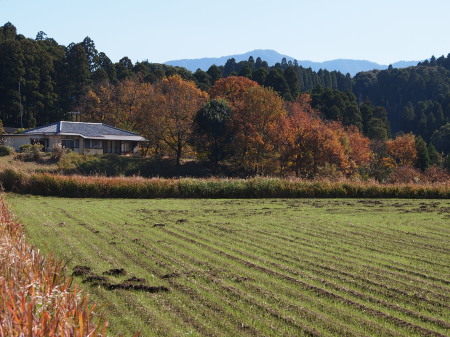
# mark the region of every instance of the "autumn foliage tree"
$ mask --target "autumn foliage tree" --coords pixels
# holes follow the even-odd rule
[[[87,121],[108,123],[117,127],[140,133],[149,140],[149,144],[158,148],[162,142],[174,156],[179,165],[184,150],[189,141],[192,130],[193,117],[200,107],[207,99],[208,95],[197,88],[193,82],[186,81],[176,75],[164,79],[154,85],[144,82],[140,77],[128,78],[114,84],[107,82],[89,90],[84,99],[84,110],[89,112],[82,117]]]
[[[285,117],[286,113],[283,107],[283,101],[281,97],[271,89],[258,86],[252,86],[242,94],[242,100],[237,102],[233,115],[234,140],[235,162],[240,163],[245,170],[258,174],[263,174],[272,173],[276,167],[272,164],[278,155],[279,147],[279,130]]]
[[[409,133],[410,134],[400,135],[394,139],[386,141],[387,151],[389,155],[395,162],[397,166],[406,166],[415,167],[416,163],[418,159],[416,145],[416,140],[414,135]]]
[[[229,104],[232,109],[234,109],[238,103],[243,100],[244,96],[248,89],[252,87],[258,86],[258,83],[249,79],[245,77],[237,76],[232,76],[220,79],[215,82],[208,92],[211,98],[218,98],[225,99]]]
[[[373,157],[373,153],[370,147],[371,142],[369,138],[364,136],[359,129],[355,126],[349,126],[346,130],[347,135],[349,143],[348,152],[350,164],[350,169],[353,173],[356,169],[369,166]]]
[[[356,127],[344,128],[340,122],[325,122],[319,116],[318,112],[311,108],[309,95],[301,95],[296,102],[287,104],[288,116],[285,121],[282,131],[284,139],[282,157],[283,161],[282,164],[285,170],[293,170],[297,176],[310,177],[314,177],[320,169],[328,165],[334,166],[343,173],[348,175],[354,172],[356,168],[362,165],[366,165],[370,162],[371,154],[369,146],[369,140],[363,136]]]
[[[304,112],[300,111],[290,115],[285,124],[284,134],[286,138],[286,142],[284,145],[285,153],[284,151],[285,166],[292,168],[297,176],[314,177],[320,167],[324,167],[326,164],[335,165],[339,168],[347,168],[347,163],[344,149],[341,144],[338,135],[322,121],[318,118],[312,117]]]
[[[148,104],[154,95],[152,85],[145,83],[141,78],[137,77],[136,78],[126,79],[120,82],[115,85],[109,82],[103,83],[88,91],[83,100],[84,105],[82,109],[88,112],[83,115],[83,119],[87,121],[106,123],[128,130],[141,132],[141,125],[148,110]]]
[[[159,97],[160,105],[148,120],[148,126],[152,133],[166,145],[175,156],[177,165],[180,165],[183,151],[189,143],[191,137],[193,120],[195,115],[200,108],[208,100],[208,95],[204,92],[197,88],[194,82],[183,80],[179,75],[174,75],[161,81],[154,86],[155,94]]]

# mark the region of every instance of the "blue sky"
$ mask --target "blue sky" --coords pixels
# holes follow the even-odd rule
[[[71,1],[61,0],[0,0],[0,26],[9,21],[17,27],[19,33],[34,38],[38,31],[43,31],[63,46],[73,42],[81,42],[87,35],[94,41],[98,50],[104,52],[115,62],[127,55],[133,62],[144,60],[159,62],[186,58],[217,57],[242,53],[256,49],[272,49],[300,60],[322,61],[340,58],[365,59],[385,64],[403,60],[422,60],[433,55],[437,56],[450,54],[450,0],[375,0],[281,0],[277,1],[253,0],[158,0],[130,0],[126,1],[86,0]]]

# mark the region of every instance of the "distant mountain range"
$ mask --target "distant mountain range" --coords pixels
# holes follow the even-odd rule
[[[193,72],[199,69],[206,71],[210,66],[214,64],[218,66],[225,65],[226,61],[231,58],[235,58],[236,62],[245,61],[252,55],[255,60],[258,57],[265,61],[271,66],[275,65],[275,63],[280,62],[284,57],[288,61],[294,61],[294,58],[289,56],[280,54],[273,50],[266,50],[258,49],[242,54],[225,56],[216,58],[186,59],[169,61],[164,64],[183,67]],[[320,62],[316,62],[304,60],[297,60],[298,64],[306,68],[311,68],[315,71],[322,69],[327,69],[329,72],[335,70],[345,74],[348,73],[352,76],[361,71],[367,71],[375,69],[383,70],[388,68],[388,65],[381,65],[377,63],[365,60],[337,59],[335,60]],[[393,68],[401,68],[418,65],[416,64],[420,61],[400,61],[392,64]]]

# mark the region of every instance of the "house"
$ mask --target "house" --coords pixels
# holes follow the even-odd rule
[[[121,154],[136,153],[140,142],[146,141],[146,139],[135,133],[116,128],[102,123],[95,123],[77,122],[62,121],[51,124],[31,129],[18,134],[11,134],[3,135],[3,144],[14,147],[17,152],[23,144],[34,144],[38,143],[44,145],[44,151],[51,151],[54,146],[59,144],[66,148],[70,149],[77,153],[86,154],[97,154],[112,153]]]

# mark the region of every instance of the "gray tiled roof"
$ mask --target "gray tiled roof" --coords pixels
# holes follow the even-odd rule
[[[105,124],[99,123],[71,122],[66,121],[58,122],[44,126],[24,131],[23,134],[78,134],[84,137],[99,137],[108,135],[113,136],[139,136],[138,134],[113,127]]]

